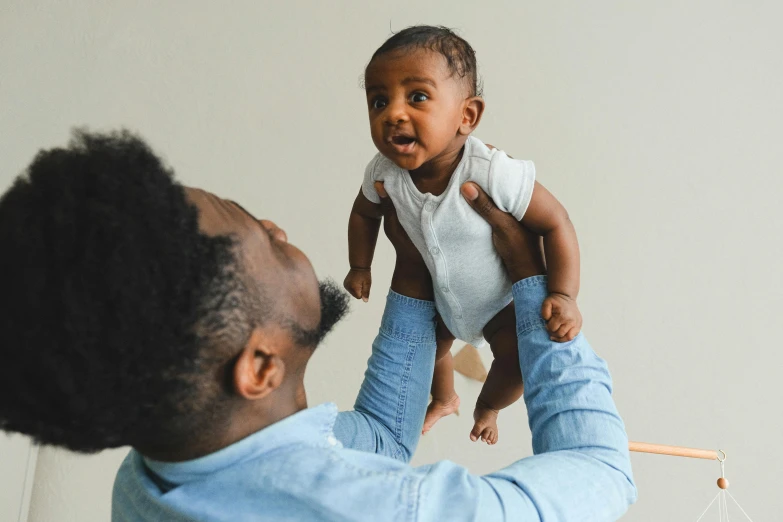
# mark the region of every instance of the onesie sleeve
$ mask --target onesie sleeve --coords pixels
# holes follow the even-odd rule
[[[369,163],[366,168],[362,185],[362,192],[367,199],[373,203],[378,204],[380,203],[380,199],[374,187],[374,183],[377,181],[382,181],[382,169],[378,168],[382,156],[379,152]]]
[[[517,220],[521,220],[525,213],[531,200],[535,181],[535,167],[532,161],[509,158],[503,151],[496,150],[492,157],[489,169],[488,182],[488,194],[500,209],[513,215]]]

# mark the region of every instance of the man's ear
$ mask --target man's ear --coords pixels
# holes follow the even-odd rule
[[[285,365],[279,353],[279,347],[274,341],[274,336],[265,336],[261,329],[255,328],[244,348],[237,358],[234,366],[233,379],[234,387],[237,394],[249,400],[261,399],[279,387],[283,381],[285,373]]]
[[[460,135],[468,135],[472,133],[479,124],[484,111],[485,105],[484,99],[478,96],[468,98],[464,103],[462,114],[462,120],[458,131]]]

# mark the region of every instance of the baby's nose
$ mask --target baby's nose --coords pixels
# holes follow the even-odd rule
[[[391,103],[388,107],[386,114],[386,119],[387,123],[394,125],[405,122],[408,118],[405,103]]]

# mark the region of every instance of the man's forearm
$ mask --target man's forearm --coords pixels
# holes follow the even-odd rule
[[[525,385],[524,395],[527,406],[535,456],[518,462],[485,478],[494,487],[510,481],[517,486],[520,506],[534,507],[544,520],[581,520],[589,513],[595,520],[613,520],[619,517],[637,497],[629,459],[627,435],[611,395],[612,381],[605,362],[597,357],[581,333],[573,342],[559,343],[551,341],[539,313],[541,304],[547,292],[543,276],[521,281],[514,286],[520,364]]]
[[[340,413],[335,426],[335,435],[346,447],[385,455],[407,462],[412,457],[419,440],[431,385],[435,356],[434,303],[403,296],[395,292],[390,292],[379,333],[374,342],[364,379],[355,406],[355,411]]]
[[[625,429],[611,396],[612,382],[605,362],[596,355],[583,337],[570,343],[556,343],[549,340],[539,313],[541,302],[545,295],[544,276],[522,280],[514,286],[514,296],[517,315],[517,331],[519,346],[520,365],[525,385],[525,394],[535,453],[574,449],[589,446],[608,448],[627,456],[628,452]],[[573,425],[580,429],[565,429]]]

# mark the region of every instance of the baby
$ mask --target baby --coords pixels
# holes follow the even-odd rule
[[[494,248],[489,224],[468,205],[459,189],[468,181],[483,187],[499,208],[514,215],[526,227],[542,236],[547,265],[549,294],[540,312],[554,341],[571,341],[580,331],[582,318],[575,302],[579,287],[579,251],[575,231],[563,206],[536,180],[533,162],[517,160],[471,136],[480,121],[485,105],[480,93],[475,53],[469,44],[446,27],[413,26],[394,35],[374,53],[365,71],[365,86],[372,139],[379,152],[370,162],[349,219],[349,259],[351,269],[343,284],[354,297],[368,301],[371,283],[370,269],[382,215],[375,183],[380,181],[394,205],[401,224],[422,255],[431,274],[438,314],[436,359],[432,393],[423,428],[425,433],[442,417],[455,412],[460,404],[454,386],[450,349],[455,337],[478,346],[489,343],[494,359],[475,407],[471,440],[495,444],[498,438],[497,417],[499,410],[515,402],[523,393],[510,279]]]

